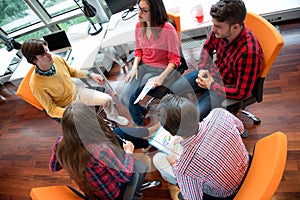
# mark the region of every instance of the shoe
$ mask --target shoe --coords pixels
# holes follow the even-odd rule
[[[116,128],[116,124],[115,126],[114,122],[110,121],[106,119],[103,119],[107,124],[111,130],[115,130],[113,129]]]
[[[242,133],[241,136],[243,138],[247,138],[249,134],[248,130],[244,129],[243,135]]]
[[[145,189],[150,188],[152,187],[161,185],[161,181],[157,180],[153,181],[152,181],[142,184],[142,185],[140,189],[140,191]]]
[[[128,125],[129,124],[129,120],[127,118],[120,116],[118,116],[114,118],[107,117],[107,119],[115,122],[121,125]]]

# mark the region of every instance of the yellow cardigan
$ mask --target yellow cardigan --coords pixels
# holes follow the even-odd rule
[[[76,88],[75,84],[72,79],[72,77],[81,78],[87,78],[86,71],[84,70],[80,70],[73,68],[62,58],[57,56],[53,56],[55,71],[56,69],[56,74],[53,76],[42,76],[34,72],[31,77],[29,84],[33,94],[41,104],[44,108],[48,114],[50,116],[54,118],[61,118],[65,110],[65,107],[69,105],[73,100],[76,94]]]

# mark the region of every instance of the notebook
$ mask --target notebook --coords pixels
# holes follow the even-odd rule
[[[63,30],[59,30],[61,31],[54,32],[43,36],[43,39],[48,43],[48,47],[50,51],[51,52],[62,57],[67,60],[68,60],[69,57],[72,50],[72,47],[65,31]]]

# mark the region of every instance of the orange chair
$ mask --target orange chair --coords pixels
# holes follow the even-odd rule
[[[172,13],[169,12],[168,15],[169,18],[172,19],[175,25],[175,28],[178,34],[179,41],[181,44],[181,29],[180,16],[176,14]]]
[[[32,66],[32,67],[26,75],[20,84],[16,93],[17,95],[18,96],[27,102],[35,107],[40,110],[44,110],[44,108],[43,107],[33,95],[30,87],[29,84],[32,73],[34,72],[35,66]]]
[[[40,187],[32,188],[30,192],[30,196],[32,200],[83,200],[83,198],[76,194],[67,186],[48,186],[44,187]]]
[[[267,200],[271,199],[275,192],[281,180],[284,170],[286,162],[287,152],[287,139],[285,134],[281,132],[275,132],[261,139],[256,143],[251,164],[249,170],[241,187],[234,199],[235,200]]]
[[[227,99],[223,102],[222,106],[232,112],[236,113],[245,108],[245,107],[257,102],[262,102],[263,98],[263,87],[265,78],[271,67],[273,63],[280,51],[284,43],[284,41],[281,35],[272,24],[262,17],[252,12],[248,12],[246,17],[245,22],[246,27],[250,29],[254,34],[257,38],[261,46],[263,53],[264,57],[263,62],[263,68],[258,78],[250,96],[246,99],[242,101],[239,101],[231,99]],[[250,113],[244,110],[241,113],[252,119],[255,124],[260,124],[261,120]]]

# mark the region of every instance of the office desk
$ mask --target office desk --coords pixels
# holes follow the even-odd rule
[[[199,23],[195,20],[193,18],[191,14],[191,8],[198,3],[193,0],[184,0],[186,1],[178,0],[164,0],[164,2],[167,12],[171,12],[180,15],[181,19],[181,29],[183,33],[183,39],[184,37],[184,32],[194,30],[203,29],[207,32],[207,28],[211,26],[211,18],[209,14],[209,10],[212,4],[218,0],[207,0],[202,3],[204,11],[204,18],[203,23]],[[119,21],[114,29],[108,29],[102,42],[101,48],[105,48],[127,44],[135,41],[135,34],[134,32],[136,24],[138,21],[138,15],[135,16],[127,20],[123,20],[122,17],[123,11],[112,15],[110,20],[116,21],[114,20],[118,19]],[[128,14],[132,15],[138,11],[134,11]]]
[[[1,62],[0,67],[0,76],[3,76],[10,65],[13,59],[16,55],[18,51],[19,50],[14,49],[10,51],[7,51],[6,48],[2,48],[1,50],[0,48],[0,58]]]
[[[181,25],[182,38],[185,39],[197,36],[206,35],[210,32],[210,29],[212,25],[211,18],[209,13],[211,6],[219,0],[207,0],[203,1],[187,0],[163,0],[165,6],[167,11],[173,13],[180,15]],[[247,10],[257,13],[266,18],[270,21],[275,21],[280,19],[285,20],[288,18],[285,18],[286,14],[281,17],[280,12],[287,12],[298,11],[296,16],[290,16],[293,17],[300,18],[300,0],[291,0],[287,1],[277,0],[263,0],[265,1],[257,0],[244,0]],[[116,46],[126,44],[135,41],[134,34],[135,25],[138,21],[138,16],[134,16],[134,17],[130,19],[125,21],[121,19],[122,11],[111,16],[111,18],[118,18],[119,21],[116,27],[112,30],[107,30],[105,37],[102,42],[101,47],[104,48]],[[191,13],[191,9],[198,3],[201,3],[203,7],[204,18],[202,23],[197,22],[193,17]]]
[[[71,44],[72,46],[72,50],[68,60],[67,60],[72,66],[73,67],[80,69],[87,69],[92,68],[97,54],[100,47],[100,44],[103,37],[104,33],[100,32],[98,35],[92,36],[89,35],[85,37],[76,38],[75,40],[70,39]],[[14,81],[20,79],[22,79],[28,72],[32,65],[28,63],[24,56],[13,74],[10,79],[10,81]]]
[[[4,76],[5,74],[5,73],[9,67],[12,61],[16,55],[18,51],[19,50],[14,49],[10,51],[7,51],[6,48],[2,48],[1,50],[0,48],[0,61],[1,59],[0,68],[0,82],[2,85],[5,81],[2,80],[4,79],[8,79]],[[6,98],[4,96],[0,95],[0,99],[2,100],[6,100]]]
[[[89,35],[83,37],[73,38],[75,39],[69,38],[72,47],[72,51],[67,62],[73,67],[79,69],[89,69],[94,67],[94,63],[97,55],[99,51],[109,55],[112,60],[117,60],[103,49],[100,48],[101,42],[103,38],[108,24],[106,22],[103,26],[103,30],[98,34],[93,36]],[[30,69],[32,65],[28,63],[26,59],[23,57],[17,68],[11,77],[9,81],[14,81],[22,79],[27,74]],[[103,76],[106,82],[112,91],[115,92],[115,91],[112,87],[100,68],[100,66],[96,66],[97,71]],[[84,82],[87,84],[87,82],[83,81]]]

